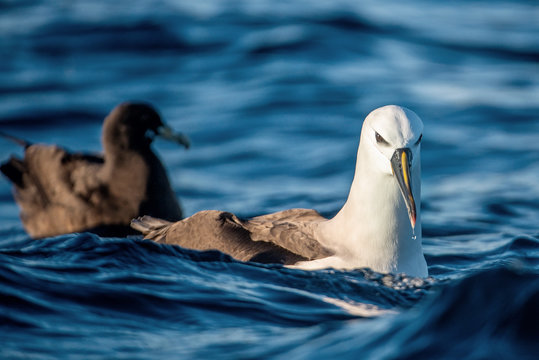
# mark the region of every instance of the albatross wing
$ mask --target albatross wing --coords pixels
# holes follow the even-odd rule
[[[219,250],[241,261],[252,261],[266,263],[281,263],[287,265],[328,256],[333,254],[311,237],[312,233],[307,224],[316,220],[324,219],[314,210],[293,209],[278,213],[256,217],[250,220],[242,220],[232,213],[212,210],[201,211],[186,219],[173,223],[146,216],[133,220],[131,226],[144,234],[145,238],[160,242],[179,245],[188,248],[198,250]]]
[[[261,241],[270,242],[280,246],[304,257],[309,260],[313,260],[326,257],[333,255],[331,251],[326,248],[317,240],[314,232],[314,228],[318,222],[327,220],[316,211],[311,209],[291,209],[283,211],[256,217],[244,222],[244,227],[251,233],[251,238],[255,241]]]

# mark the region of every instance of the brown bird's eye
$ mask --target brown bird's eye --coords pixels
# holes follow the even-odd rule
[[[375,136],[377,143],[385,145],[389,145],[389,144],[379,133],[375,132]]]

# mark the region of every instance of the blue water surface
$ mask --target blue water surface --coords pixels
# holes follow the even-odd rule
[[[423,243],[431,277],[426,279],[380,274],[368,270],[307,272],[270,265],[237,262],[218,252],[200,252],[144,241],[141,237],[101,238],[91,234],[70,234],[37,241],[29,239],[22,227],[7,179],[0,182],[0,359],[209,358],[360,359],[535,359],[539,351],[539,26],[539,6],[533,1],[302,1],[104,1],[0,1],[0,129],[35,142],[57,143],[76,151],[99,151],[101,120],[119,101],[142,100],[153,103],[171,126],[190,135],[193,145],[189,152],[158,140],[154,146],[168,169],[171,181],[187,215],[206,209],[228,210],[245,217],[296,207],[314,208],[327,216],[335,215],[346,199],[353,174],[356,151],[363,118],[376,107],[394,103],[413,109],[425,123],[422,151],[422,197]],[[23,152],[12,143],[0,139],[1,160]]]

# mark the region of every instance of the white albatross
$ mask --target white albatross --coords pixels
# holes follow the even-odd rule
[[[327,268],[344,269],[367,268],[383,273],[405,273],[410,276],[423,277],[429,276],[421,244],[420,184],[420,152],[423,124],[419,117],[412,111],[395,105],[388,105],[372,111],[366,118],[363,124],[357,156],[356,170],[347,201],[334,218],[326,219],[314,210],[302,209],[292,209],[244,220],[231,213],[213,210],[199,212],[188,218],[174,223],[147,216],[132,220],[132,227],[142,232],[147,239],[198,250],[219,250],[241,261],[251,261],[269,263],[281,263],[292,267],[310,270]]]

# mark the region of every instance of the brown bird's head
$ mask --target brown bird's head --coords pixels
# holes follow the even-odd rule
[[[159,136],[182,145],[187,148],[191,145],[188,138],[185,134],[175,132],[163,122],[160,116],[157,112],[151,105],[144,103],[137,103],[125,102],[115,107],[106,118],[103,127],[103,141],[105,149],[109,145],[122,148],[126,150],[144,150],[148,148],[155,136]]]

